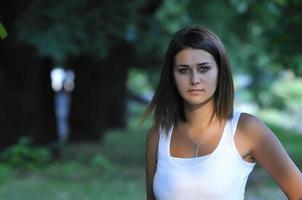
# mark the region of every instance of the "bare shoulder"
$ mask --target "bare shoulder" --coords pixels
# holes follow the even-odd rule
[[[242,113],[240,116],[239,123],[238,122],[238,127],[246,131],[250,131],[256,128],[260,128],[264,126],[261,120],[257,117],[251,114],[246,113]]]
[[[251,114],[246,113],[242,113],[240,116],[239,121],[237,127],[235,140],[239,151],[243,156],[247,154],[251,155],[254,159],[256,157],[255,153],[259,151],[260,153],[261,148],[266,146],[273,142],[274,143],[278,142],[278,140],[269,128],[257,117]]]
[[[255,158],[259,157],[265,151],[278,151],[277,149],[283,148],[280,142],[273,132],[257,117],[253,115],[245,113],[242,113],[238,123],[238,131],[242,138],[244,138],[245,144],[248,145],[250,154]],[[276,148],[271,148],[274,147]]]
[[[246,113],[242,113],[239,120],[238,125],[238,129],[240,133],[253,140],[262,139],[260,138],[264,139],[267,137],[271,137],[273,134],[269,128],[257,117],[251,114]]]

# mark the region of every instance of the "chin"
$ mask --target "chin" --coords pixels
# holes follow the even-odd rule
[[[186,104],[189,106],[200,106],[204,105],[208,103],[212,100],[211,96],[210,98],[204,99],[205,98],[199,99],[189,99],[185,100]]]

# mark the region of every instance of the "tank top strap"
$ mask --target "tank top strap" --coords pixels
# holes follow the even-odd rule
[[[172,133],[173,128],[173,124],[171,128],[167,130],[162,128],[161,126],[159,129],[159,136],[158,151],[157,158],[160,155],[168,156],[169,149],[167,148],[169,148],[169,144]]]
[[[230,121],[230,131],[229,133],[231,134],[232,138],[234,138],[236,131],[238,123],[241,113],[240,111],[235,111],[233,114],[233,116]]]
[[[228,148],[236,158],[241,167],[242,172],[243,176],[244,176],[250,173],[253,168],[253,165],[254,167],[255,163],[250,163],[243,160],[237,149],[235,142],[235,135],[238,124],[240,118],[241,112],[237,111],[233,113],[233,116],[231,120],[229,120],[229,128],[227,140]]]

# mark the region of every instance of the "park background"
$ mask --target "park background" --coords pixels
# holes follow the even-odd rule
[[[182,27],[194,24],[204,25],[214,31],[223,41],[230,59],[234,76],[236,95],[235,107],[239,110],[256,114],[274,131],[300,169],[302,169],[302,78],[302,12],[302,1],[296,0],[224,0],[201,1],[197,0],[73,0],[12,0],[1,2],[0,7],[0,146],[0,199],[15,200],[41,199],[76,200],[103,199],[107,200],[124,199],[138,200],[145,199],[144,150],[146,133],[151,124],[150,117],[143,126],[139,125],[140,118],[156,87],[165,50],[172,35]],[[258,165],[250,177],[247,187],[246,200],[286,199],[271,178]]]

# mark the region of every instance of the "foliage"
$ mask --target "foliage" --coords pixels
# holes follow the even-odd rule
[[[87,199],[91,200],[98,199],[124,199],[126,200],[143,199],[145,195],[145,182],[143,166],[144,154],[142,149],[144,144],[144,134],[145,130],[110,130],[110,134],[106,134],[106,138],[100,143],[99,141],[68,144],[62,148],[62,156],[58,160],[51,162],[48,166],[32,171],[15,174],[11,173],[8,178],[2,181],[3,187],[0,187],[0,197],[11,200],[18,199],[41,199],[45,200],[56,199]]]
[[[71,1],[67,0],[59,1],[40,1],[34,0],[24,15],[19,18],[18,23],[19,37],[28,43],[36,46],[41,54],[49,56],[57,62],[63,62],[71,56],[85,54],[91,55],[98,58],[116,58],[120,56],[111,51],[113,47],[124,43],[134,49],[133,58],[126,61],[125,65],[136,67],[153,69],[160,66],[166,48],[171,35],[181,27],[193,24],[205,25],[215,31],[222,39],[230,56],[234,69],[251,77],[251,86],[252,97],[262,108],[267,106],[267,99],[274,99],[266,91],[279,75],[280,71],[284,69],[292,70],[297,76],[301,76],[302,57],[300,52],[302,47],[299,41],[302,34],[300,23],[302,16],[300,11],[302,6],[301,1],[283,0],[265,0],[260,2],[247,0],[233,0],[225,1],[215,0],[206,2],[195,0],[183,0],[147,1],[135,0],[118,2],[114,1]],[[152,78],[151,82],[158,81]]]
[[[0,38],[3,39],[7,37],[7,32],[5,28],[1,22],[0,23]]]
[[[145,136],[146,130],[142,129],[127,130],[110,130],[106,137],[101,143],[97,141],[88,143],[68,144],[63,150],[63,158],[51,163],[45,168],[20,175],[16,174],[10,173],[10,177],[1,182],[0,193],[1,198],[9,200],[14,200],[25,199],[23,200],[36,199],[48,200],[57,199],[71,199],[80,200],[85,199],[94,200],[105,199],[116,200],[121,199],[128,200],[145,199],[144,155]],[[277,189],[267,184],[267,181],[262,181],[255,184],[251,182],[248,186],[246,200],[253,199],[256,194],[258,199],[282,199],[280,196],[272,194],[280,194]],[[286,134],[284,130],[277,126],[274,129],[281,141],[286,146],[289,144],[297,146],[301,144],[301,136],[290,134]],[[103,168],[97,168],[86,160],[93,160],[94,155],[101,155],[112,162],[115,166],[112,170],[103,170]],[[301,162],[301,156],[290,150],[290,154],[294,156],[297,155],[297,163]],[[262,194],[256,192],[261,188]],[[269,190],[269,195],[264,192]]]
[[[51,158],[51,154],[49,150],[47,148],[43,147],[36,147],[32,146],[30,138],[24,137],[19,139],[18,143],[7,148],[5,151],[1,152],[0,156],[1,160],[1,163],[4,163],[9,166],[15,168],[24,169],[28,169],[30,170],[35,169],[39,167],[44,166],[50,162]]]
[[[108,170],[114,168],[114,166],[109,159],[108,159],[104,156],[99,153],[97,154],[95,154],[91,160],[91,165],[98,168],[102,168],[106,170]]]
[[[10,177],[11,175],[12,177],[12,171],[10,167],[6,164],[2,163],[0,163],[0,183],[3,181],[5,181],[9,179]]]
[[[301,108],[302,96],[302,89],[301,91],[302,85],[302,79],[300,78],[289,77],[287,78],[282,78],[277,81],[273,84],[273,93],[275,93],[277,97],[279,97],[282,102],[292,111],[296,110],[300,110],[298,109]]]
[[[146,25],[148,31],[148,26],[147,21],[141,21],[146,19],[142,10],[144,5],[141,0],[122,1],[117,3],[116,1],[75,1],[64,0],[62,1],[35,1],[29,8],[27,13],[18,20],[18,27],[20,31],[20,38],[28,43],[36,46],[42,55],[46,55],[51,57],[57,62],[64,62],[70,56],[75,56],[81,54],[92,55],[97,58],[104,58],[109,56],[111,48],[121,42],[132,43],[137,41],[140,30],[145,31],[140,26]]]
[[[148,73],[148,71],[143,69],[140,69],[134,68],[129,70],[127,81],[127,87],[133,94],[143,96],[147,98],[150,98],[150,95],[152,95],[154,89],[151,84],[155,82],[155,79],[159,79],[158,78],[159,73]]]

